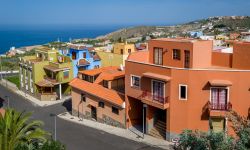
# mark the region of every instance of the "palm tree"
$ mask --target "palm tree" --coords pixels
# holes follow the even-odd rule
[[[48,133],[40,128],[44,124],[40,121],[32,120],[30,120],[31,113],[19,112],[18,112],[13,109],[7,109],[4,116],[0,116],[0,149],[3,150],[12,150],[16,147],[21,144],[31,144],[34,142],[44,142],[46,141],[46,137]]]

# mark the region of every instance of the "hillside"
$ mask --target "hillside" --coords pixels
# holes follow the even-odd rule
[[[180,36],[184,36],[190,31],[198,31],[196,30],[202,31],[206,34],[209,35],[213,35],[221,33],[239,32],[244,31],[248,31],[250,28],[250,17],[248,16],[224,16],[220,17],[212,17],[205,19],[198,20],[183,24],[172,26],[140,26],[121,29],[117,31],[108,34],[104,36],[98,37],[98,39],[107,39],[118,40],[119,38],[126,39],[136,37],[141,37],[151,35],[159,35],[162,37]]]

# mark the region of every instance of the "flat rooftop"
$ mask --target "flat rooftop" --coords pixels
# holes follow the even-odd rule
[[[203,41],[210,41],[208,40],[197,39],[189,38],[160,38],[156,39],[151,39],[154,41],[161,41],[176,42],[180,42],[191,43]]]

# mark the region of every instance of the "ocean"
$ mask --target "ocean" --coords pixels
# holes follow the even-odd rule
[[[0,54],[2,54],[6,52],[11,48],[9,47],[17,47],[15,48],[26,46],[45,44],[46,43],[59,40],[65,42],[70,40],[68,39],[89,38],[94,38],[98,36],[104,35],[111,32],[119,29],[123,27],[119,26],[88,26],[74,25],[71,25],[67,26],[0,26]]]

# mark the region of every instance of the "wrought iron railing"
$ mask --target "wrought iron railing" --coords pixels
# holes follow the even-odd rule
[[[213,103],[209,101],[210,102],[207,102],[205,106],[203,108],[203,112],[206,110],[215,110],[224,111],[228,111],[232,109],[232,104],[230,102],[223,104],[217,103]]]
[[[141,98],[146,99],[144,100],[149,100],[150,101],[159,103],[164,104],[168,103],[169,101],[169,97],[168,96],[166,97],[160,95],[154,94],[148,91],[143,91],[142,96],[141,94]]]

